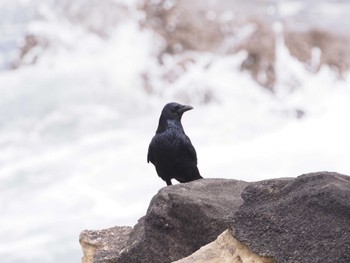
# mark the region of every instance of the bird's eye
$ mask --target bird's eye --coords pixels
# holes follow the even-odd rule
[[[175,106],[174,110],[177,111],[179,110],[180,106],[178,105],[176,106]]]

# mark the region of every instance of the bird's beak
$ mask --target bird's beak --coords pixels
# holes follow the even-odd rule
[[[182,105],[180,109],[178,110],[181,114],[189,110],[192,110],[194,108],[192,106],[186,105]]]

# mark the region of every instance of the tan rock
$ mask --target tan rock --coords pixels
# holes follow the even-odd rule
[[[187,257],[173,263],[272,263],[276,261],[268,257],[263,257],[256,254],[249,249],[249,247],[243,244],[234,238],[230,230],[226,230],[214,241],[205,246],[201,248],[193,254]]]
[[[132,228],[130,227],[114,227],[109,229],[101,230],[85,230],[80,234],[79,241],[82,247],[83,253],[82,263],[91,263],[99,261],[105,259],[116,258],[120,252],[124,250]]]

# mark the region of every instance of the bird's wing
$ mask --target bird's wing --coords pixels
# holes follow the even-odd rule
[[[186,152],[190,158],[197,164],[197,157],[195,149],[192,144],[189,138],[186,135],[186,141],[185,139],[183,146],[185,154]]]

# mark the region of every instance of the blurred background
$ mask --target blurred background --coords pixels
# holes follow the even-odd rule
[[[141,216],[145,214],[150,200],[165,183],[156,174],[154,167],[146,162],[148,145],[156,129],[161,108],[170,100],[192,105],[194,109],[183,116],[183,124],[197,151],[200,173],[207,178],[219,177],[253,181],[279,177],[293,177],[306,173],[324,170],[350,174],[350,126],[348,120],[350,109],[350,80],[349,76],[350,50],[349,40],[350,26],[350,0],[245,0],[144,0],[0,0],[0,261],[5,263],[60,262],[79,262],[82,255],[78,239],[80,232],[85,229],[100,229],[120,225],[134,225]]]

